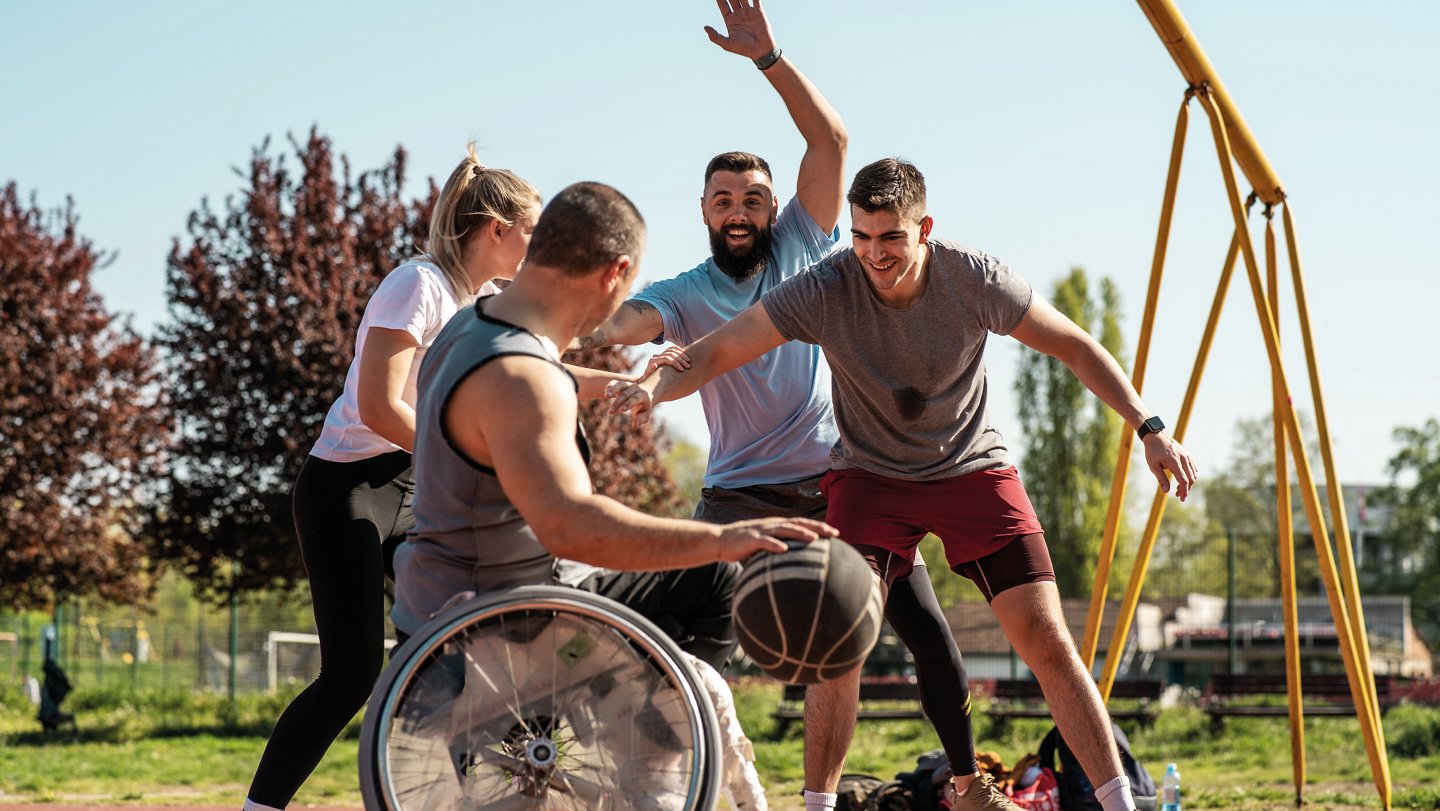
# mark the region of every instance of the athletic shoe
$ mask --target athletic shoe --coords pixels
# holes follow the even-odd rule
[[[957,794],[952,782],[947,781],[945,785],[944,796],[950,808],[956,811],[1022,811],[1021,807],[1016,804],[997,787],[991,775],[981,772],[963,795]]]

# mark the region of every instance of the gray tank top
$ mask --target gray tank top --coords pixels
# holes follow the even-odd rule
[[[538,337],[524,328],[484,315],[482,299],[454,316],[436,339],[422,363],[417,382],[416,437],[414,447],[415,491],[413,502],[415,525],[407,540],[427,545],[427,557],[440,557],[500,576],[502,568],[532,571],[538,562],[551,558],[502,489],[494,470],[469,458],[451,442],[442,422],[443,410],[461,381],[493,359],[511,355],[527,355],[541,358],[566,371],[547,351]],[[576,442],[588,466],[590,458],[588,444],[577,418]],[[501,424],[504,415],[486,415]]]

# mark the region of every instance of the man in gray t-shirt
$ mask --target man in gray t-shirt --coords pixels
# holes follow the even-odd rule
[[[575,348],[642,344],[660,336],[677,344],[692,343],[739,315],[776,287],[834,251],[840,235],[836,227],[844,208],[844,163],[847,135],[840,116],[786,54],[781,57],[761,6],[741,3],[721,6],[727,37],[711,31],[711,40],[727,51],[756,59],[765,80],[780,96],[805,145],[791,202],[781,204],[768,161],[748,152],[728,152],[715,156],[706,168],[700,203],[712,254],[692,269],[643,289],[595,331],[577,341]],[[828,507],[820,486],[837,435],[829,370],[819,346],[790,340],[700,389],[711,447],[695,519],[718,523],[778,514],[822,518]],[[886,618],[912,654],[921,699],[963,787],[977,774],[970,714],[970,696],[962,660],[922,562],[913,575],[893,583]],[[846,747],[833,747],[828,714],[809,710],[816,702],[807,700],[804,759],[807,783],[842,766]],[[978,792],[968,796],[967,807],[984,807]],[[822,695],[828,688],[817,685],[809,691]]]
[[[694,365],[686,371],[667,369],[612,394],[614,410],[634,410],[643,421],[652,403],[684,397],[710,379],[793,339],[821,346],[831,366],[839,437],[822,485],[828,497],[827,521],[864,555],[885,587],[909,573],[918,541],[929,531],[941,537],[951,569],[973,580],[990,603],[1008,639],[1039,680],[1057,725],[1096,787],[1096,796],[1107,811],[1131,811],[1135,805],[1119,760],[1105,708],[1063,620],[1053,571],[1040,527],[998,432],[989,422],[983,352],[990,333],[1008,335],[1065,363],[1086,386],[1138,430],[1150,469],[1167,493],[1174,475],[1177,495],[1184,500],[1197,475],[1193,458],[1163,430],[1108,352],[995,258],[929,235],[934,223],[926,213],[924,178],[912,164],[887,158],[862,168],[851,185],[852,246],[769,291],[760,302],[685,351]],[[828,692],[836,716],[847,720],[852,734],[858,669]],[[834,791],[838,771],[821,790]]]

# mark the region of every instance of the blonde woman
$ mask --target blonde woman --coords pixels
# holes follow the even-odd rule
[[[413,525],[411,452],[415,436],[415,380],[423,355],[452,315],[478,297],[499,291],[494,281],[511,279],[524,259],[542,199],[533,186],[510,171],[485,167],[476,157],[473,145],[445,184],[432,217],[426,254],[405,262],[387,274],[366,306],[342,396],[330,407],[320,436],[305,462],[293,488],[293,514],[311,589],[321,657],[321,674],[285,709],[267,743],[244,806],[246,810],[284,809],[339,734],[365,702],[383,665],[384,581],[395,548]]]

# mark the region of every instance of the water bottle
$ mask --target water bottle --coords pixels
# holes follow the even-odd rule
[[[1161,796],[1161,811],[1181,811],[1181,778],[1176,763],[1169,763],[1163,778]]]

